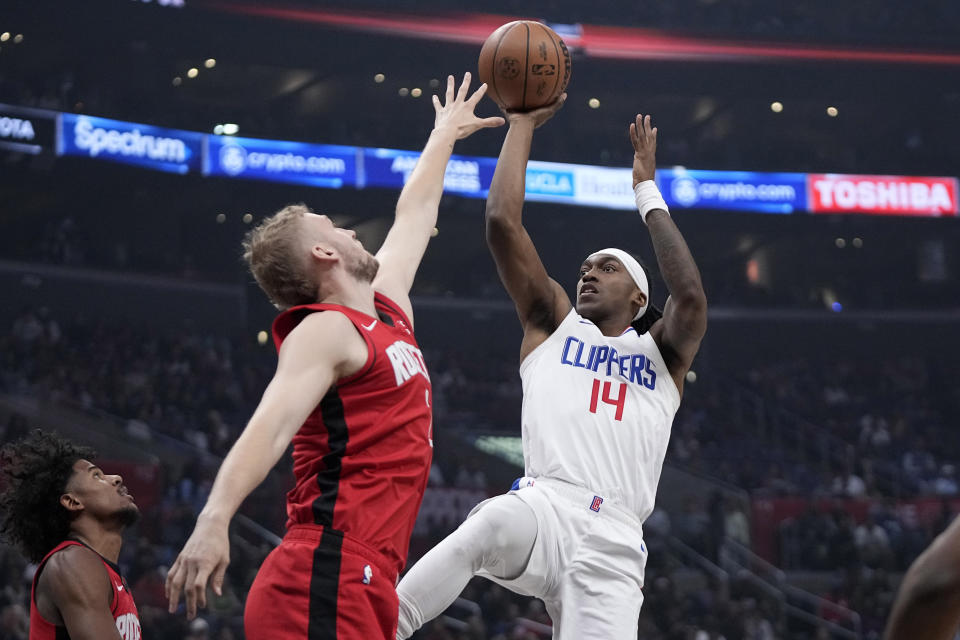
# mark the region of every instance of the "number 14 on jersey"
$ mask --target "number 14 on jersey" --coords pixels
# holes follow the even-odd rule
[[[599,401],[616,407],[615,420],[622,421],[626,396],[627,387],[626,383],[618,383],[619,388],[618,395],[615,399],[611,393],[613,385],[610,381],[606,381],[602,382],[602,398],[601,395],[601,380],[593,379],[592,392],[590,402],[590,412],[596,414],[598,410]]]

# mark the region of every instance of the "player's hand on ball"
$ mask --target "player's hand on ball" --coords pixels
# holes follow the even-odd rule
[[[467,96],[471,80],[471,74],[466,72],[462,83],[458,91],[454,93],[454,79],[452,75],[448,76],[446,94],[444,103],[434,94],[432,99],[436,114],[435,121],[435,130],[444,127],[456,127],[457,139],[464,139],[481,128],[502,126],[505,122],[503,118],[497,117],[479,118],[474,113],[474,109],[487,90],[487,84],[482,84],[468,99]]]
[[[634,150],[633,169],[633,183],[635,187],[638,183],[648,180],[653,180],[655,175],[655,158],[657,142],[657,127],[651,127],[651,115],[637,114],[635,122],[630,124],[629,133]]]
[[[511,124],[518,121],[525,120],[531,120],[536,128],[540,127],[556,114],[563,106],[568,95],[564,92],[551,103],[539,108],[528,111],[504,110],[503,112],[508,120]]]

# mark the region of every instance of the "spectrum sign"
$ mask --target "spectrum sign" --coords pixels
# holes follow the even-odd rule
[[[954,216],[958,214],[958,182],[956,178],[825,174],[809,174],[808,179],[808,197],[811,213],[861,213],[877,215],[897,215],[933,217]]]
[[[61,124],[57,144],[57,154],[88,157],[180,174],[200,168],[201,163],[203,134],[76,114],[62,113],[60,120]]]

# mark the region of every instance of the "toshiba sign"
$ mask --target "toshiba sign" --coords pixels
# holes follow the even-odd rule
[[[814,213],[856,213],[925,216],[952,216],[958,213],[958,186],[956,178],[852,175],[829,174],[825,175],[809,174],[808,179],[808,199],[810,210]]]

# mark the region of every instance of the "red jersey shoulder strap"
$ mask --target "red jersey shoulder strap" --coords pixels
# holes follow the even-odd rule
[[[385,312],[391,316],[395,316],[404,322],[408,327],[412,326],[410,319],[398,304],[381,292],[377,291],[375,294],[375,304],[378,311]]]
[[[303,319],[312,313],[328,311],[340,312],[350,320],[366,344],[368,355],[365,364],[355,373],[340,379],[336,383],[339,387],[353,381],[360,377],[371,369],[375,361],[376,347],[369,332],[361,330],[365,319],[369,318],[366,313],[342,305],[319,303],[297,306],[286,310],[277,316],[273,323],[272,331],[275,347],[279,353],[282,343]]]

